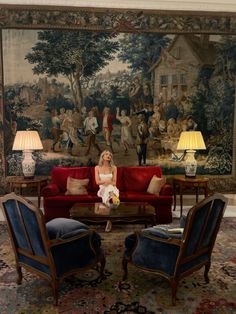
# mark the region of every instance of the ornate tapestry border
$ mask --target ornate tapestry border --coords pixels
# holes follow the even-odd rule
[[[220,12],[201,12],[179,11],[133,10],[135,9],[114,9],[63,7],[43,6],[26,6],[0,5],[0,28],[18,28],[53,29],[57,28],[66,29],[104,30],[112,32],[149,32],[172,33],[192,33],[231,34],[236,34],[236,13]]]

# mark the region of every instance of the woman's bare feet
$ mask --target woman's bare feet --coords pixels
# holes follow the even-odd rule
[[[108,220],[105,228],[105,232],[110,232],[112,229],[112,222],[109,220]]]

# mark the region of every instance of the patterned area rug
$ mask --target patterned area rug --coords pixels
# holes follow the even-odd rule
[[[99,233],[103,236],[103,246],[107,254],[106,275],[101,281],[95,271],[88,271],[62,283],[59,289],[59,305],[56,307],[52,305],[52,295],[50,286],[48,282],[40,279],[27,272],[23,271],[24,277],[22,285],[16,285],[16,272],[14,266],[14,258],[5,224],[0,223],[0,314],[6,314],[19,313],[24,314],[41,313],[88,314],[142,313],[146,314],[157,313],[197,313],[212,313],[223,314],[236,313],[236,304],[235,300],[236,290],[236,218],[224,218],[217,238],[212,257],[212,265],[209,273],[210,283],[205,283],[202,269],[181,281],[177,293],[177,306],[171,306],[171,292],[168,282],[156,275],[143,272],[134,267],[130,266],[128,280],[120,286],[118,284],[122,277],[121,261],[124,248],[124,239],[128,232],[124,228],[115,226],[111,233],[104,233],[104,229],[98,228]]]

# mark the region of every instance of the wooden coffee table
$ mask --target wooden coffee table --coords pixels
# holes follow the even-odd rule
[[[121,203],[117,208],[113,209],[109,208],[105,204],[101,203],[78,203],[74,204],[70,211],[70,217],[79,221],[92,224],[105,223],[109,220],[113,223],[120,223],[141,224],[145,224],[145,227],[150,224],[151,225],[155,225],[156,219],[155,209],[147,203],[141,202],[136,202],[134,203]]]

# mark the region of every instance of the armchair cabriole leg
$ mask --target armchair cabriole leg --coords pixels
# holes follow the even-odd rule
[[[54,305],[57,306],[58,304],[58,284],[59,286],[58,280],[54,279],[54,281],[53,279],[51,283],[53,296],[54,301]]]
[[[204,276],[206,283],[209,283],[209,279],[208,274],[210,269],[211,263],[212,262],[208,262],[205,266]]]
[[[170,285],[171,283],[172,297],[172,305],[174,305],[175,307],[176,303],[176,297],[178,282],[175,280],[171,280]]]
[[[19,286],[22,282],[22,277],[23,279],[21,266],[17,265],[16,264],[16,269],[18,277],[17,279],[17,283]]]
[[[124,274],[123,272],[123,276],[122,280],[125,281],[127,279],[128,275],[128,260],[125,258],[123,258],[122,263],[123,270]]]

